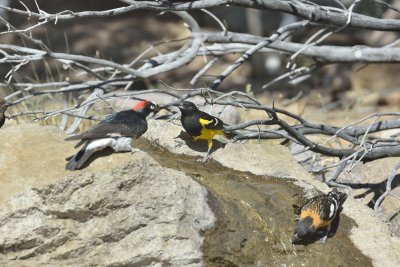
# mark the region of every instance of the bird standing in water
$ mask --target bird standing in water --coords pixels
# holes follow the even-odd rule
[[[324,244],[328,236],[331,224],[337,215],[347,197],[346,193],[341,193],[335,189],[327,194],[317,196],[310,199],[302,206],[299,221],[296,223],[293,236],[291,240],[293,244],[301,242],[320,234],[324,234],[320,241]]]
[[[183,101],[177,105],[181,112],[181,122],[183,127],[188,134],[193,137],[194,141],[201,140],[206,140],[208,143],[208,148],[207,153],[203,159],[204,162],[209,159],[211,150],[213,145],[213,138],[217,135],[230,139],[234,136],[234,132],[228,132],[225,128],[226,124],[220,119],[204,112],[198,109],[195,104],[189,101]]]
[[[156,113],[158,110],[156,103],[149,101],[142,101],[138,103],[130,110],[121,111],[110,115],[104,120],[97,125],[85,132],[67,138],[64,140],[81,140],[75,147],[78,147],[84,144],[83,148],[75,155],[70,159],[66,166],[66,169],[71,170],[80,169],[83,165],[94,152],[101,150],[107,147],[111,147],[116,152],[128,152],[132,151],[131,143],[132,139],[136,139],[142,135],[147,131],[147,122],[146,117],[152,113]]]

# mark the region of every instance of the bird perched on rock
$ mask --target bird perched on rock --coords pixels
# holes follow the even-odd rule
[[[208,149],[207,153],[203,159],[204,162],[209,159],[210,154],[213,144],[213,139],[216,135],[220,135],[226,138],[230,139],[236,134],[233,131],[229,132],[225,129],[226,124],[222,120],[218,118],[201,111],[197,108],[195,104],[189,101],[183,101],[177,105],[181,112],[181,122],[183,127],[188,134],[193,137],[194,141],[201,140],[207,140],[208,144]]]
[[[132,151],[131,143],[132,139],[136,139],[142,135],[147,131],[147,124],[146,117],[152,113],[156,113],[158,110],[156,103],[149,101],[141,101],[135,105],[132,109],[118,112],[112,114],[95,126],[87,131],[67,138],[64,140],[82,140],[74,147],[78,147],[85,144],[81,150],[69,160],[65,169],[72,170],[80,169],[83,165],[94,152],[101,150],[107,147],[111,147],[115,152],[128,152]]]
[[[331,224],[337,215],[347,197],[346,193],[341,193],[335,189],[325,195],[316,196],[308,200],[301,208],[299,219],[295,226],[294,233],[291,240],[293,244],[302,242],[317,236],[323,236],[320,240],[321,243],[325,244],[330,228]]]
[[[4,125],[6,116],[5,117],[5,112],[8,107],[8,103],[4,98],[0,98],[0,128]]]

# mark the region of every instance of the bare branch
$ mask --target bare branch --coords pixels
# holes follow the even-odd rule
[[[287,1],[275,0],[261,0],[257,1],[249,0],[238,0],[234,1],[228,0],[202,0],[186,2],[172,3],[167,4],[163,1],[135,1],[125,0],[124,3],[129,4],[128,6],[102,11],[87,11],[79,12],[65,11],[55,14],[40,13],[16,9],[1,5],[0,8],[10,12],[35,17],[44,20],[51,21],[68,20],[77,18],[113,16],[125,14],[137,10],[145,9],[155,11],[185,11],[215,7],[226,5],[232,5],[253,8],[285,12],[313,22],[329,24],[341,27],[347,24],[351,27],[371,30],[392,31],[396,31],[400,30],[400,21],[392,19],[380,19],[359,14],[353,13],[351,23],[348,23],[348,12],[339,9],[326,7],[322,8],[319,6],[308,4],[310,3],[291,0]]]
[[[394,166],[390,175],[388,179],[387,180],[386,186],[386,190],[377,200],[374,205],[374,211],[377,212],[380,206],[382,201],[384,200],[386,196],[390,194],[392,189],[391,186],[393,180],[397,175],[398,170],[400,167],[400,162]]]

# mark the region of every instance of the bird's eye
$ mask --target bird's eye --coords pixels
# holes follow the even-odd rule
[[[150,108],[152,110],[156,109],[155,108],[155,105],[151,105]]]

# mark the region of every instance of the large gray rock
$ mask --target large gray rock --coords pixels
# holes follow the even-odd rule
[[[103,153],[82,170],[74,172],[65,172],[65,158],[74,152],[73,143],[63,141],[64,135],[54,129],[30,125],[8,126],[0,131],[0,140],[4,140],[0,148],[0,182],[0,265],[11,266],[87,266],[91,265],[116,266],[124,265],[139,266],[255,266],[371,266],[371,262],[377,266],[397,266],[399,262],[399,238],[391,236],[389,229],[376,215],[361,202],[349,197],[345,204],[343,215],[337,234],[324,245],[294,246],[290,244],[290,237],[293,231],[294,217],[291,207],[293,194],[303,192],[303,186],[310,192],[316,189],[326,192],[328,188],[308,174],[293,158],[285,147],[268,142],[253,142],[229,144],[213,153],[214,161],[204,163],[196,161],[196,157],[204,155],[207,144],[191,143],[175,137],[180,134],[182,128],[169,122],[151,121],[148,131],[142,140],[135,141],[134,146],[146,152],[111,154]]]
[[[131,162],[113,170],[95,174],[80,174],[69,177],[52,185],[38,189],[33,188],[9,200],[0,210],[0,259],[4,264],[18,266],[25,265],[38,266],[44,264],[55,266],[65,265],[82,266],[96,265],[105,266],[203,266],[203,257],[201,249],[203,238],[200,233],[214,224],[214,216],[207,204],[207,191],[196,182],[182,173],[161,167],[145,153],[139,152],[133,155]]]

